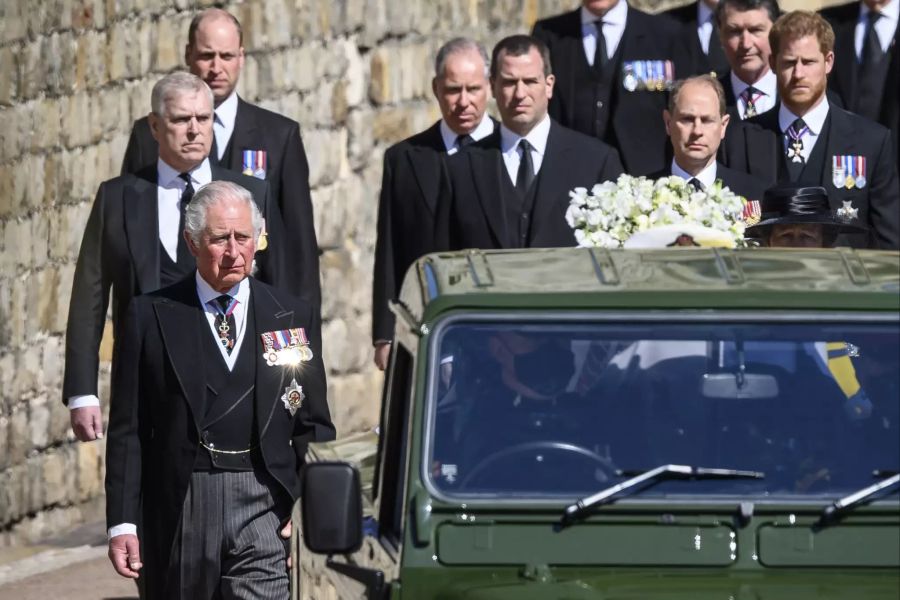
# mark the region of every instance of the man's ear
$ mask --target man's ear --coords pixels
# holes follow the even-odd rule
[[[199,250],[193,240],[189,234],[187,230],[182,231],[183,238],[184,238],[188,249],[192,255],[196,258],[198,255],[198,250]]]
[[[725,114],[722,118],[722,126],[723,124],[722,133],[720,139],[721,141],[725,137],[728,125],[730,122],[730,116],[729,114]]]
[[[667,136],[671,136],[670,129],[670,122],[671,116],[668,109],[663,109],[663,119]]]
[[[148,123],[150,127],[151,133],[154,139],[159,143],[159,137],[160,117],[151,111],[148,115]]]

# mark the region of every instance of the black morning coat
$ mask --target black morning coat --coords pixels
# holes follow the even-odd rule
[[[440,193],[442,163],[448,154],[437,121],[429,128],[390,147],[384,154],[382,184],[380,190],[373,278],[372,342],[393,339],[394,318],[388,307],[389,300],[398,297],[403,277],[412,263],[421,256],[437,249],[434,239],[438,202]],[[496,130],[498,123],[491,119]]]
[[[697,32],[697,26],[698,2],[694,2],[662,12],[662,14],[671,18],[682,25],[682,30],[675,46],[675,60],[679,70],[679,77],[706,74],[713,72],[718,75],[727,71],[729,67],[719,36],[718,28],[713,14],[713,29],[710,35],[708,53],[704,53]]]
[[[821,9],[820,14],[831,24],[835,35],[835,63],[828,80],[829,89],[839,96],[844,107],[852,109],[856,104],[859,89],[858,80],[860,65],[856,55],[854,38],[856,25],[860,12],[860,1]],[[900,35],[900,25],[895,30],[893,39],[884,58],[888,62],[877,122],[891,130],[893,141],[893,147],[897,160],[898,170],[900,170],[900,44],[897,39]]]
[[[674,46],[682,27],[672,19],[659,15],[650,15],[629,6],[625,28],[618,48],[610,104],[611,116],[605,140],[615,145],[627,173],[634,175],[643,175],[665,168],[668,142],[662,116],[663,111],[666,107],[668,94],[663,91],[629,91],[624,88],[621,70],[623,61],[649,60],[674,60]],[[574,117],[578,66],[586,62],[579,9],[539,21],[534,26],[533,35],[543,41],[550,50],[553,72],[556,78],[549,113],[561,126],[572,127]],[[675,77],[682,76],[676,70]]]
[[[506,247],[507,220],[503,204],[503,185],[509,178],[500,149],[500,133],[498,129],[492,136],[447,159],[445,177],[447,182],[441,190],[450,197],[439,203],[440,213],[436,236],[441,249],[457,250],[467,248],[494,249]],[[591,188],[594,184],[616,179],[623,171],[617,152],[605,143],[562,126],[552,120],[542,165],[533,184],[535,196],[528,247],[573,247],[577,244],[573,232],[564,219],[569,203],[569,192],[576,187]]]
[[[160,255],[162,251],[158,229],[157,168],[155,163],[134,174],[123,175],[101,183],[85,228],[74,275],[67,325],[63,390],[63,402],[76,395],[97,395],[98,355],[112,287],[112,311],[114,335],[132,297],[160,289]],[[258,276],[260,280],[280,287],[291,278],[291,257],[283,242],[284,234],[279,215],[270,199],[268,186],[266,182],[212,165],[212,179],[234,182],[250,190],[256,203],[267,222],[269,247],[257,253]]]
[[[271,197],[278,209],[287,236],[284,242],[289,246],[292,260],[289,266],[292,276],[279,284],[285,290],[307,301],[319,311],[321,299],[319,272],[319,253],[314,224],[309,181],[309,169],[298,123],[283,116],[239,99],[233,133],[225,152],[221,166],[235,172],[242,172],[242,150],[261,150],[266,152],[266,169],[265,180],[269,184]],[[145,117],[135,121],[123,161],[122,173],[134,173],[148,165],[155,165],[158,155],[158,146],[151,133],[148,119]],[[212,152],[210,158],[212,164],[218,163],[217,152]]]
[[[122,338],[113,361],[110,421],[108,430],[106,473],[107,522],[110,527],[124,523],[143,523],[142,572],[148,598],[163,598],[166,582],[164,577],[181,517],[183,504],[199,447],[199,420],[205,413],[206,392],[205,362],[223,358],[204,356],[202,335],[212,335],[199,302],[193,274],[170,287],[134,299],[122,326]],[[318,318],[311,305],[250,277],[250,300],[257,331],[246,331],[240,351],[255,354],[254,425],[265,469],[294,500],[300,496],[298,473],[309,442],[334,440],[335,435],[326,400],[326,383],[321,351]],[[298,327],[306,328],[314,358],[294,370],[286,366],[267,366],[263,353],[262,333]],[[293,416],[281,398],[295,377],[305,397]]]
[[[761,181],[754,177],[745,173],[731,169],[717,162],[716,177],[717,180],[721,180],[723,185],[729,188],[730,191],[749,200],[761,200],[764,192],[767,186]],[[672,175],[671,168],[650,175],[649,178],[656,179]]]
[[[816,145],[825,142],[824,160],[820,172],[804,176],[800,182],[823,187],[827,190],[832,211],[842,209],[846,200],[853,208],[858,210],[858,223],[868,228],[868,234],[843,234],[838,237],[837,245],[861,248],[900,249],[900,187],[890,132],[884,127],[865,118],[830,104],[828,114],[828,129],[825,140],[819,139]],[[866,186],[848,189],[844,186],[837,187],[833,181],[832,158],[845,155],[864,156],[866,160]],[[778,120],[779,104],[772,109],[751,119],[750,123],[771,132],[774,143],[770,151],[779,157],[779,181],[788,181],[783,143]]]

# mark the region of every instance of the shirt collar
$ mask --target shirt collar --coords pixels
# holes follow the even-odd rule
[[[544,156],[545,152],[551,124],[550,115],[546,115],[524,138],[528,140],[532,147],[539,155]],[[501,150],[504,154],[516,148],[519,142],[523,137],[507,128],[505,125],[501,124]]]
[[[236,119],[236,115],[238,104],[238,97],[236,91],[233,91],[231,95],[222,102],[219,106],[215,108],[215,114],[224,126],[232,127]]]
[[[195,278],[198,297],[202,306],[206,307],[208,303],[222,295],[222,293],[215,290],[202,278],[198,271],[195,271]],[[240,304],[246,307],[250,292],[250,288],[247,277],[224,293],[232,297],[237,299]]]
[[[468,133],[474,141],[478,141],[491,135],[494,129],[494,124],[490,117],[485,112],[481,121],[472,132]],[[455,133],[447,124],[445,120],[441,119],[439,127],[446,151],[450,151],[456,149],[456,140],[459,134]]]
[[[884,6],[881,11],[882,19],[887,18],[890,22],[897,23],[900,16],[900,0],[893,0]],[[869,12],[872,12],[864,2],[860,2],[860,20],[865,20]]]
[[[628,6],[626,0],[618,0],[615,6],[610,9],[606,14],[601,17],[596,15],[583,6],[580,9],[580,17],[582,26],[590,25],[592,28],[597,20],[601,20],[606,24],[610,24],[618,26],[624,26],[626,22]]]
[[[811,133],[817,136],[820,134],[829,111],[829,104],[824,94],[819,103],[804,115],[802,115],[802,119]],[[779,127],[784,133],[799,116],[793,113],[782,103],[779,109]]]
[[[766,73],[756,82],[752,84],[748,84],[739,78],[734,71],[730,71],[730,78],[735,97],[738,98],[744,91],[748,87],[752,86],[766,95],[773,98],[777,96],[777,79],[774,73],[771,69],[767,69]]]
[[[698,10],[697,11],[697,19],[698,25],[702,25],[706,23],[711,23],[713,16],[713,11],[707,5],[703,0],[699,0],[697,3]]]
[[[717,171],[717,164],[715,160],[713,162],[696,175],[691,175],[679,166],[673,158],[671,166],[671,171],[672,175],[681,177],[687,181],[695,177],[704,187],[704,189],[708,189],[712,186],[716,179]]]
[[[201,163],[189,171],[192,183],[195,189],[207,184],[212,180],[211,169],[208,159],[204,159]],[[171,187],[176,180],[180,180],[179,176],[180,172],[176,170],[165,162],[159,157],[157,163],[158,184],[163,187]]]

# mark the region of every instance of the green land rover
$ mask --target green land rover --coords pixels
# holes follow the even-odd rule
[[[434,254],[420,259],[406,276],[396,314],[395,342],[385,383],[380,431],[316,449],[303,474],[304,495],[294,513],[302,531],[294,543],[295,598],[494,600],[680,599],[693,600],[899,599],[900,590],[900,253],[850,250],[720,250],[676,248],[641,252],[570,249]]]

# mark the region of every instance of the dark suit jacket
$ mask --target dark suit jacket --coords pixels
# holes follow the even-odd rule
[[[269,183],[271,196],[278,208],[287,236],[283,241],[289,245],[289,254],[294,257],[291,264],[292,276],[281,283],[283,289],[311,303],[318,310],[320,306],[319,256],[309,184],[309,168],[298,124],[291,119],[238,99],[237,115],[230,143],[231,148],[229,164],[221,166],[236,172],[242,172],[242,150],[265,150],[267,165],[265,180]],[[123,161],[122,173],[134,173],[146,166],[157,163],[158,146],[151,133],[148,119],[145,117],[135,121]],[[209,157],[214,165],[217,161],[217,157]]]
[[[842,234],[837,241],[837,245],[865,248],[900,249],[900,188],[890,132],[880,125],[860,116],[832,105],[829,109],[830,129],[826,139],[817,142],[826,144],[824,168],[819,178],[812,184],[827,188],[832,211],[842,208],[845,201],[850,201],[858,211],[859,223],[869,228],[868,234]],[[836,187],[832,181],[832,157],[838,155],[865,155],[867,186],[860,188]],[[779,158],[779,181],[786,181],[788,177],[783,168],[782,156],[784,152],[778,120],[779,104],[772,109],[749,120],[751,124],[762,127],[772,133],[776,144],[770,151]]]
[[[841,99],[843,106],[854,107],[859,87],[857,82],[859,66],[856,56],[854,40],[856,22],[861,8],[858,1],[821,10],[821,15],[831,24],[835,34],[835,61],[833,70],[828,79],[829,88]],[[891,131],[893,139],[893,148],[897,159],[898,169],[900,169],[900,44],[898,38],[900,31],[898,26],[885,59],[890,60],[881,105],[881,111],[877,121]]]
[[[720,163],[717,163],[716,176],[716,180],[721,180],[723,185],[729,188],[732,192],[749,200],[760,200],[766,187],[761,181],[747,174],[728,168]],[[656,179],[663,177],[667,177],[671,175],[671,169],[669,168],[650,175],[649,178]]]
[[[717,26],[713,15],[713,30],[710,35],[709,46],[709,54],[704,53],[697,33],[697,1],[661,13],[680,23],[682,28],[675,46],[675,59],[679,72],[679,77],[694,75],[707,74],[711,72],[721,74],[728,70],[729,66],[720,41]]]
[[[160,289],[160,245],[158,229],[157,174],[155,164],[142,170],[136,175],[128,174],[106,181],[100,185],[85,229],[74,275],[66,336],[66,359],[63,389],[63,402],[74,395],[97,394],[98,354],[112,288],[112,314],[115,334],[120,319],[133,297]],[[257,254],[258,276],[261,280],[277,285],[290,275],[285,265],[289,260],[278,240],[284,237],[279,215],[268,200],[268,185],[263,181],[213,166],[211,179],[235,182],[250,190],[268,224],[270,245],[268,249]]]
[[[373,280],[373,307],[372,330],[373,341],[393,339],[394,318],[388,307],[389,300],[397,297],[406,270],[419,257],[435,250],[434,233],[441,180],[441,166],[447,152],[440,132],[440,120],[428,129],[394,145],[385,152],[378,215]]]
[[[667,17],[649,15],[629,6],[626,24],[618,51],[620,57],[612,87],[610,124],[617,141],[617,149],[627,172],[634,175],[650,173],[665,167],[665,156],[668,142],[662,117],[667,101],[667,93],[651,91],[628,92],[622,85],[621,61],[646,60],[673,60],[675,41],[680,31],[679,25]],[[553,69],[556,79],[553,97],[550,103],[550,115],[563,126],[570,126],[574,109],[577,61],[585,61],[579,9],[571,12],[538,21],[534,26],[533,35],[546,43],[550,50]]]
[[[205,361],[222,358],[204,356],[201,335],[212,335],[204,322],[193,275],[172,286],[135,299],[123,321],[122,338],[113,361],[112,398],[108,439],[106,484],[108,524],[143,523],[142,555],[148,598],[162,598],[166,583],[164,577],[199,445],[198,416],[205,415],[206,392]],[[257,330],[246,332],[241,351],[254,353],[256,360],[254,400],[255,426],[266,470],[294,500],[300,495],[297,473],[309,442],[333,440],[336,434],[327,407],[325,374],[322,362],[318,318],[312,306],[275,288],[250,279],[251,303]],[[314,358],[292,373],[285,367],[266,365],[260,333],[304,326],[308,331]],[[280,399],[293,376],[303,388],[305,399],[293,416]]]
[[[441,215],[438,220],[438,237],[440,245],[452,250],[467,248],[494,249],[506,247],[506,218],[502,203],[501,178],[509,178],[501,154],[499,129],[493,136],[447,159],[444,192],[450,195],[449,201],[440,203]],[[544,157],[535,185],[537,186],[531,224],[530,247],[574,247],[576,243],[573,232],[564,219],[569,202],[569,192],[576,187],[590,187],[599,182],[616,179],[623,171],[617,152],[607,144],[552,122]]]

